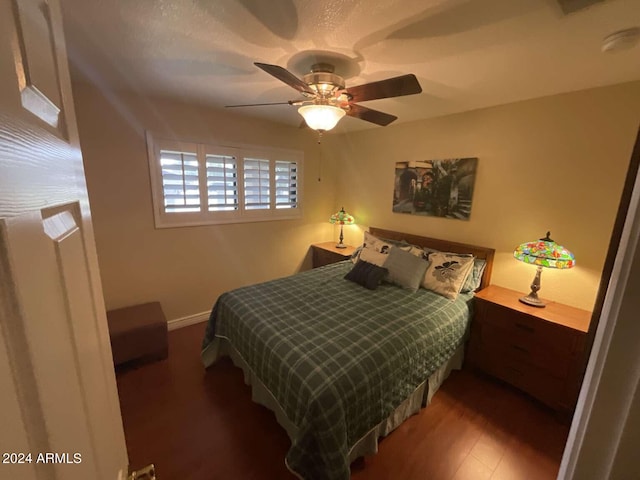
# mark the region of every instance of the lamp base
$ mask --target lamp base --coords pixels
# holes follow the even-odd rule
[[[537,293],[540,289],[540,283],[542,267],[538,265],[534,279],[531,285],[531,289],[530,293],[526,296],[519,299],[522,303],[535,307],[542,308],[546,306],[538,297]]]
[[[538,298],[537,294],[530,294],[526,296],[519,298],[519,301],[525,304],[536,307],[540,308],[544,308],[546,305]]]
[[[346,248],[346,246],[343,242],[344,237],[343,234],[343,226],[341,223],[340,230],[339,243],[335,247],[339,249]]]

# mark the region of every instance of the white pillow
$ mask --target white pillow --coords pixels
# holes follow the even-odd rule
[[[364,241],[357,256],[351,258],[354,264],[359,260],[366,261],[375,265],[382,266],[384,263],[392,246],[392,245],[376,237],[368,232],[364,232]]]
[[[407,251],[413,255],[428,261],[428,257],[425,253],[424,249],[421,248],[417,246],[411,245],[407,246],[409,247],[400,247],[404,250]]]
[[[392,245],[376,237],[368,232],[364,232],[364,238],[363,249],[372,249],[376,251],[384,254],[388,254],[390,249]]]
[[[434,252],[429,255],[430,264],[425,274],[422,284],[423,287],[451,299],[456,299],[473,267],[474,261],[474,256],[463,256],[438,252]]]
[[[372,248],[363,248],[360,253],[359,260],[365,261],[372,264],[382,267],[389,255],[385,253],[381,253]]]

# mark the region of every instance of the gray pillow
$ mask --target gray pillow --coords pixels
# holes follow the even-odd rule
[[[397,247],[392,247],[384,266],[389,271],[386,280],[416,293],[424,277],[426,271],[429,265],[429,262]]]

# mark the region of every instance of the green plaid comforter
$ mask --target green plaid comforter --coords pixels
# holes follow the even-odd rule
[[[283,278],[227,292],[220,296],[213,308],[203,342],[203,360],[216,337],[226,337],[277,400],[288,417],[299,429],[287,456],[287,465],[306,480],[342,480],[350,477],[349,449],[365,434],[384,419],[448,358],[463,341],[470,316],[470,296],[461,296],[454,302],[422,288],[415,294],[394,285],[384,284],[373,292],[343,278],[353,264],[346,261]]]

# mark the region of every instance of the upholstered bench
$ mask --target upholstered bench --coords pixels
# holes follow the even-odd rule
[[[107,311],[107,317],[114,364],[117,366],[132,360],[157,360],[166,358],[168,354],[167,325],[166,319],[159,302],[153,302]]]

